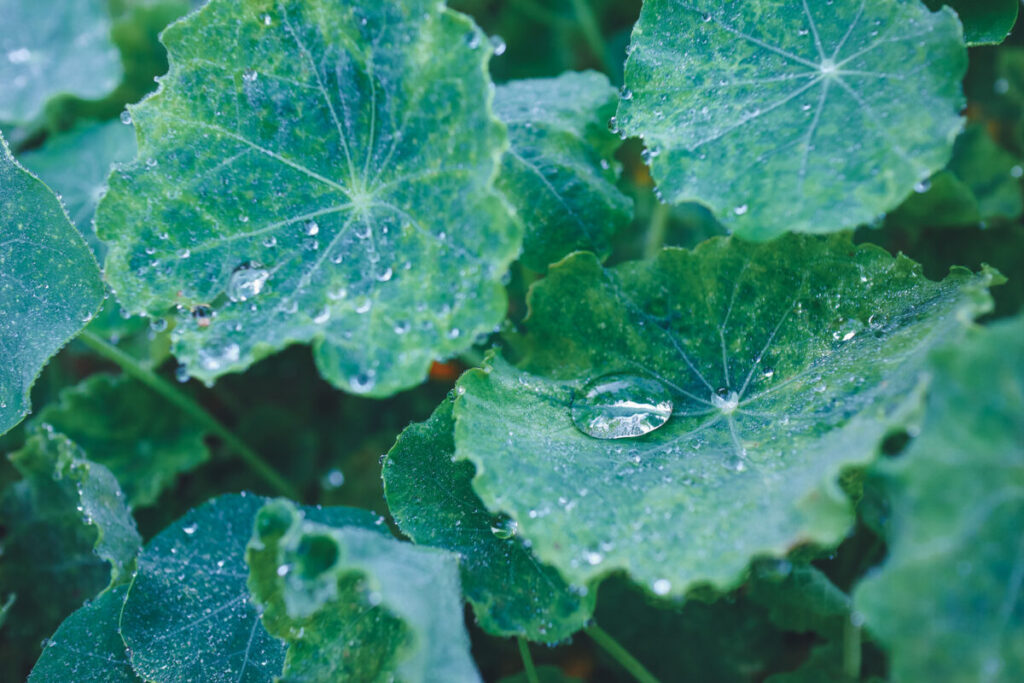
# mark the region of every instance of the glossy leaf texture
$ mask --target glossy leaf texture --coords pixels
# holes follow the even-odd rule
[[[964,37],[969,46],[1001,43],[1010,33],[1017,19],[1020,7],[1019,0],[925,0],[925,4],[933,10],[938,10],[944,5],[951,7],[958,15],[963,25]]]
[[[92,461],[103,465],[113,473],[124,492],[127,504],[133,507],[153,505],[163,490],[173,484],[179,475],[209,460],[209,451],[204,442],[205,429],[173,406],[168,406],[165,399],[140,383],[127,377],[99,374],[61,392],[58,402],[47,405],[34,419],[33,423],[47,423],[68,436],[83,449]]]
[[[29,683],[54,683],[58,681],[74,681],[78,683],[141,683],[143,679],[139,678],[130,666],[124,642],[119,634],[119,620],[127,586],[121,585],[108,590],[70,615],[46,642],[41,656],[34,666],[28,679]]]
[[[534,271],[544,272],[548,265],[577,250],[591,251],[605,258],[611,250],[610,238],[632,220],[632,202],[615,187],[619,167],[613,156],[620,142],[606,127],[614,112],[618,95],[605,76],[594,72],[569,72],[555,78],[512,81],[497,87],[494,105],[496,113],[508,126],[510,148],[505,154],[497,186],[514,207],[525,228],[522,262]]]
[[[288,501],[278,500],[260,509],[246,558],[251,570],[249,586],[262,611],[262,621],[269,631],[289,643],[283,676],[288,680],[427,681],[479,681],[463,622],[456,556],[439,550],[405,544],[369,530],[314,522]]]
[[[320,373],[336,387],[380,397],[421,382],[432,360],[453,355],[499,323],[507,306],[500,280],[521,246],[521,232],[492,186],[507,141],[503,126],[490,112],[489,43],[470,20],[431,0],[368,2],[324,0],[213,0],[163,33],[171,65],[158,94],[130,108],[139,136],[139,159],[114,173],[97,213],[98,234],[109,246],[106,274],[122,303],[133,312],[160,315],[177,306],[182,313],[174,333],[174,352],[194,377],[210,382],[290,344],[313,341]]]
[[[479,625],[490,634],[501,636],[522,636],[534,641],[553,642],[563,640],[582,628],[593,613],[595,593],[569,587],[556,570],[540,563],[517,533],[517,522],[490,513],[471,487],[474,470],[469,462],[452,462],[455,452],[452,401],[445,401],[425,423],[412,425],[401,434],[384,462],[383,476],[389,511],[402,531],[416,543],[448,549],[459,554],[463,593],[473,606]]]
[[[46,362],[97,313],[103,301],[104,289],[96,262],[85,242],[70,223],[59,201],[45,185],[16,162],[2,137],[0,137],[0,347],[5,361],[0,366],[0,433],[5,432],[22,420],[30,409],[29,390]]]
[[[149,541],[138,557],[138,570],[126,599],[120,622],[122,636],[131,654],[131,666],[144,680],[170,683],[188,679],[210,681],[272,681],[280,675],[285,657],[285,644],[265,631],[249,592],[245,550],[252,532],[256,514],[267,500],[250,494],[223,495],[193,510]],[[380,519],[368,512],[339,508],[309,508],[306,513],[327,523],[355,525],[378,530]]]
[[[134,158],[136,151],[135,136],[132,128],[117,121],[98,124],[82,124],[67,132],[48,138],[40,148],[21,154],[19,159],[22,164],[36,174],[50,187],[59,194],[73,223],[97,256],[102,256],[102,246],[95,234],[93,220],[97,203],[106,190],[106,181],[114,162],[125,162]]]
[[[927,350],[961,336],[966,322],[992,307],[986,288],[998,275],[956,269],[942,282],[928,281],[913,262],[868,245],[855,248],[846,237],[789,237],[760,245],[732,239],[712,239],[692,251],[665,249],[656,260],[603,269],[591,254],[578,254],[564,261],[531,289],[526,338],[517,344],[525,357],[518,367],[499,357],[461,377],[454,409],[456,456],[477,466],[473,488],[491,511],[510,514],[539,560],[555,567],[574,585],[591,585],[611,572],[624,571],[653,594],[679,596],[698,583],[727,588],[737,585],[752,556],[781,554],[797,543],[837,544],[852,522],[850,504],[836,481],[843,468],[871,463],[887,431],[905,424],[919,407]],[[671,398],[672,414],[663,425],[635,438],[595,438],[593,427],[609,421],[642,420],[661,407],[645,397],[651,381],[660,383]],[[612,376],[617,390],[588,405],[591,387]],[[641,390],[631,397],[630,376]]]
[[[109,584],[126,581],[141,541],[116,481],[106,467],[87,461],[79,448],[65,437],[45,427],[33,431],[22,449],[10,455],[11,462],[22,476],[22,480],[8,488],[0,502],[0,525],[4,530],[3,554],[0,558],[0,595],[15,595],[3,638],[4,675],[23,675],[16,663],[27,657],[31,661],[37,654],[40,640],[51,634],[64,617]]]
[[[0,81],[6,85],[0,93],[0,121],[8,123],[22,123],[31,121],[41,114],[47,101],[57,95],[66,94],[86,99],[100,98],[112,91],[120,82],[122,70],[119,54],[110,37],[111,23],[104,0],[57,0],[41,3],[18,0],[1,0],[0,11],[7,29],[0,33]]]
[[[957,139],[949,165],[930,179],[917,185],[914,192],[903,204],[886,217],[886,225],[907,229],[927,227],[954,227],[1002,222],[1019,218],[1024,208],[1021,183],[1024,168],[1018,159],[995,143],[981,124],[972,124]]]
[[[625,73],[625,88],[616,117],[621,132],[645,139],[652,172],[665,202],[698,201],[709,206],[727,228],[748,239],[768,239],[786,231],[827,233],[868,223],[900,203],[915,185],[943,167],[950,158],[952,144],[963,123],[959,113],[964,103],[960,82],[968,64],[959,23],[950,9],[933,14],[919,2],[855,0],[827,4],[799,0],[783,3],[766,0],[727,3],[720,0],[652,0],[645,3],[633,35]]]
[[[866,578],[854,592],[855,607],[865,618],[865,626],[889,649],[891,681],[943,680],[952,683],[972,681],[1016,681],[1024,677],[1024,591],[1024,440],[1024,318],[1018,317],[972,331],[963,343],[945,346],[933,356],[934,375],[922,431],[899,458],[880,463],[874,468],[890,506],[886,530],[889,554],[879,571]]]

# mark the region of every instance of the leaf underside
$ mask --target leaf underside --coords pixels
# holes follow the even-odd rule
[[[97,213],[97,231],[109,248],[106,273],[122,303],[133,312],[162,315],[176,305],[181,313],[174,334],[174,352],[194,377],[210,382],[295,342],[313,342],[320,374],[337,386],[357,393],[384,396],[422,381],[432,360],[456,354],[501,321],[506,305],[500,279],[521,245],[521,230],[492,189],[492,180],[507,143],[503,126],[492,116],[486,68],[491,48],[471,21],[431,0],[368,3],[330,0],[214,0],[163,33],[171,65],[158,94],[130,109],[139,134],[139,159],[115,172]]]
[[[752,556],[780,553],[801,542],[836,543],[852,523],[850,504],[836,482],[842,468],[872,462],[881,438],[891,429],[906,424],[920,404],[924,357],[931,346],[959,337],[966,322],[992,306],[985,287],[998,276],[957,270],[939,284],[923,278],[918,265],[871,246],[854,247],[847,238],[790,237],[760,245],[729,239],[709,240],[692,252],[668,248],[655,260],[602,269],[592,255],[578,254],[561,263],[531,290],[524,360],[518,368],[499,357],[462,377],[454,409],[456,454],[477,466],[473,488],[491,511],[509,513],[539,560],[555,567],[574,585],[586,585],[620,569],[653,593],[681,595],[698,582],[728,588],[737,584]],[[571,410],[588,381],[612,373],[627,373],[664,386],[674,409],[666,425],[639,438],[607,440],[590,437],[575,426]]]
[[[959,23],[951,10],[931,14],[921,3],[868,0],[825,4],[803,0],[724,3],[717,0],[652,0],[645,2],[634,33],[625,72],[625,92],[618,108],[617,124],[624,133],[643,138],[650,153],[652,173],[666,202],[703,202],[738,236],[764,240],[788,231],[826,233],[867,223],[899,204],[916,184],[945,166],[962,123],[959,113],[964,103],[960,83],[968,64]]]

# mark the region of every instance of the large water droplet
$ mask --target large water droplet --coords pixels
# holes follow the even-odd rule
[[[673,403],[667,389],[657,380],[629,374],[617,373],[603,376],[589,382],[576,396],[571,407],[571,416],[576,427],[585,434],[599,439],[615,439],[642,436],[664,425],[672,415]]]
[[[235,302],[245,301],[258,295],[262,290],[269,276],[269,271],[254,262],[247,262],[236,268],[232,274],[228,284],[227,293],[230,299]]]
[[[505,515],[501,515],[492,522],[490,530],[495,537],[501,540],[507,540],[513,538],[518,532],[518,522]]]

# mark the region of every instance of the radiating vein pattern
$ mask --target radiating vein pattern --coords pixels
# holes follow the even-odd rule
[[[850,507],[835,482],[843,467],[871,461],[885,432],[904,423],[919,404],[928,350],[963,333],[964,323],[989,306],[984,289],[994,275],[956,271],[940,283],[924,279],[918,265],[871,247],[855,248],[847,238],[790,237],[761,245],[731,239],[707,241],[694,252],[667,249],[654,262],[635,262],[604,270],[590,254],[570,257],[532,290],[523,363],[518,368],[497,357],[490,371],[464,375],[455,404],[456,455],[477,465],[473,488],[490,510],[514,517],[538,559],[559,569],[570,583],[581,586],[612,571],[625,570],[654,593],[682,594],[697,581],[733,586],[752,556],[783,551],[802,540],[836,543],[851,521]],[[571,408],[589,382],[620,373],[658,380],[672,396],[673,414],[663,426],[637,438],[612,441],[594,438],[575,426]]]
[[[132,310],[158,316],[178,306],[175,352],[193,375],[210,382],[224,372],[237,371],[288,343],[315,341],[318,365],[327,379],[351,391],[384,395],[422,380],[431,359],[454,354],[499,321],[504,310],[500,276],[519,248],[520,234],[490,186],[506,144],[503,128],[491,114],[486,42],[468,19],[426,0],[374,3],[283,0],[214,1],[163,35],[173,63],[158,95],[132,110],[140,141],[139,159],[115,173],[97,218],[100,236],[111,245],[107,270],[122,302]],[[253,297],[231,297],[232,274],[255,264],[269,275]],[[189,315],[198,305],[209,309],[213,317]]]
[[[651,153],[652,171],[667,201],[699,201],[711,207],[722,221],[743,236],[764,239],[786,231],[831,232],[865,223],[897,205],[920,182],[947,163],[955,136],[962,126],[960,80],[967,65],[957,17],[947,9],[932,15],[921,3],[880,0],[844,0],[826,5],[805,0],[729,2],[718,0],[655,0],[645,4],[635,32],[625,78],[631,97],[621,100],[616,121],[624,133],[642,137]]]

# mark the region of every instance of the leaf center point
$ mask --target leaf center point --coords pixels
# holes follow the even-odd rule
[[[711,404],[724,415],[731,415],[739,408],[739,397],[738,392],[724,389],[721,389],[711,395]]]

